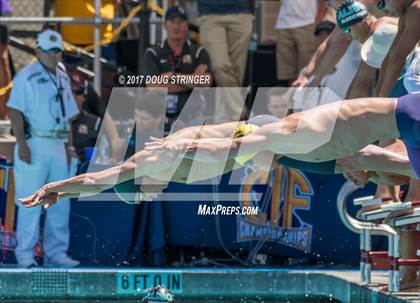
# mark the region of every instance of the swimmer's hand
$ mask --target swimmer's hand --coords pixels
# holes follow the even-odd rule
[[[308,84],[309,80],[308,77],[302,74],[300,75],[299,75],[297,79],[290,85],[293,87],[297,87],[299,88],[304,87]]]
[[[25,198],[19,199],[23,205],[27,208],[29,208],[43,205],[46,209],[57,203],[59,199],[59,193],[55,192],[46,192],[47,188],[45,185],[42,187],[33,194]]]
[[[374,172],[366,171],[351,171],[343,173],[343,176],[348,180],[352,182],[356,185],[362,188],[369,182],[369,178],[374,174],[376,174]]]

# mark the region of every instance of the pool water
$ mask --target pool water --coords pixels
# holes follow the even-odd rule
[[[233,298],[205,299],[207,298],[199,299],[201,298],[189,299],[176,299],[174,303],[342,303],[339,301],[331,298],[318,296],[309,297],[301,296],[295,296],[291,297],[279,296],[278,298],[266,299],[255,299]],[[121,300],[82,300],[65,300],[61,301],[47,300],[36,300],[14,301],[5,301],[1,300],[2,303],[69,303],[137,303],[141,302],[141,299],[133,301]]]
[[[293,303],[342,303],[336,300],[324,297],[316,297],[312,298],[304,297],[299,297],[289,298],[281,297],[276,299],[263,299],[259,300],[251,299],[239,299],[241,298],[235,299],[233,298],[216,300],[212,299],[206,299],[198,300],[200,299],[188,300],[184,300],[174,301],[177,303],[202,303],[200,302],[207,303],[222,303],[220,302],[227,303],[278,303],[276,302]]]

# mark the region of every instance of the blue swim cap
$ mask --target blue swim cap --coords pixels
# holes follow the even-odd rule
[[[344,32],[351,32],[350,27],[355,24],[359,23],[365,19],[369,14],[365,6],[361,3],[357,1],[350,0],[342,4],[337,11],[336,18],[338,27]]]

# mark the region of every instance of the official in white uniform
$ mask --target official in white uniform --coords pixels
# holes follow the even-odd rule
[[[10,116],[14,133],[17,139],[14,156],[15,200],[19,207],[18,214],[16,235],[17,239],[16,256],[19,267],[26,267],[37,266],[34,256],[34,249],[39,239],[39,234],[41,207],[33,208],[24,208],[17,199],[27,196],[47,183],[67,178],[69,173],[67,157],[73,150],[68,141],[70,126],[68,120],[78,114],[78,109],[71,90],[70,80],[60,62],[62,58],[63,44],[61,34],[51,30],[45,30],[38,35],[37,40],[36,56],[38,60],[24,67],[15,77],[13,81],[13,87],[7,105],[10,111]],[[70,201],[67,199],[49,208],[46,212],[43,240],[44,266],[58,266],[73,267],[80,263],[67,255],[69,244],[69,225]]]

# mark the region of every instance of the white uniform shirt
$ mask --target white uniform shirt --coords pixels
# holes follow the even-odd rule
[[[57,67],[56,72],[56,76],[50,73],[37,61],[22,68],[13,80],[13,85],[7,106],[13,108],[22,112],[30,126],[35,129],[43,131],[53,131],[61,124],[67,124],[67,129],[69,129],[68,120],[78,114],[79,111],[71,89],[71,84],[68,76],[65,71]],[[60,101],[57,96],[60,90],[65,110],[65,116],[63,117]]]
[[[361,60],[360,49],[360,45],[357,41],[353,40],[349,46],[347,50],[335,67],[337,69],[333,74],[325,75],[321,81],[321,86],[330,88],[340,99],[344,99],[349,88],[356,74],[360,64]]]
[[[318,5],[317,0],[282,0],[280,6],[279,12],[275,28],[278,29],[285,29],[301,27],[309,25],[315,23],[315,19],[317,14]]]

